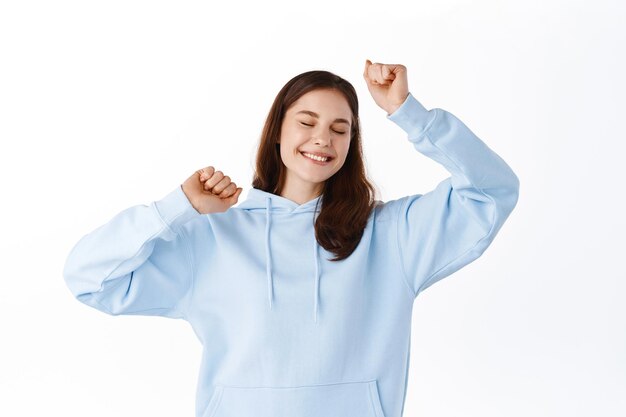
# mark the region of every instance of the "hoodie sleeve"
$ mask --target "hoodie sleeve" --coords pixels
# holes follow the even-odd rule
[[[426,156],[441,164],[450,172],[451,176],[442,181],[431,191],[423,195],[417,194],[404,197],[394,201],[397,212],[396,234],[401,267],[414,297],[436,282],[450,275],[479,257],[491,243],[517,203],[519,190],[519,180],[511,168],[460,120],[452,114],[439,108],[427,110],[410,92],[404,103],[387,117],[405,131],[414,148]]]
[[[164,197],[147,205],[137,205],[123,210],[106,223],[81,238],[70,251],[65,263],[63,273],[65,281],[73,295],[83,303],[111,315],[158,315],[173,318],[184,318],[186,313],[186,300],[192,286],[193,276],[193,262],[188,237],[181,225],[201,215],[191,204],[184,193],[181,185]]]

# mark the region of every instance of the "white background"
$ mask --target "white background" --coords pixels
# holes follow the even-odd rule
[[[442,166],[418,153],[370,97],[362,77],[365,60],[407,65],[410,91],[428,108],[441,107],[456,115],[513,168],[521,182],[519,203],[489,249],[476,261],[422,293],[414,305],[411,365],[404,416],[626,416],[625,197],[625,89],[626,11],[621,1],[527,1],[471,0],[368,2],[315,1],[297,2],[104,1],[15,1],[0,5],[0,180],[2,220],[0,299],[0,416],[193,416],[201,346],[187,322],[156,317],[109,316],[75,301],[62,279],[65,258],[78,239],[125,208],[161,198],[199,168],[214,164],[243,188],[242,202],[250,188],[257,140],[275,93],[294,75],[312,69],[327,69],[351,81],[359,94],[367,171],[385,201],[410,194],[427,192],[449,175]]]

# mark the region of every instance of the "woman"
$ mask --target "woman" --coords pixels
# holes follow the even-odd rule
[[[481,256],[516,205],[520,182],[509,166],[452,114],[439,108],[426,110],[408,90],[406,66],[366,62],[363,75],[375,103],[388,113],[386,117],[405,131],[413,148],[444,166],[452,174],[429,193],[411,195],[384,203],[373,199],[374,189],[366,178],[362,156],[357,96],[351,83],[327,71],[309,71],[292,78],[277,95],[263,129],[253,183],[246,200],[234,208],[243,189],[211,166],[201,169],[160,200],[128,208],[80,239],[69,255],[64,270],[65,281],[79,301],[110,314],[158,315],[188,320],[204,347],[195,408],[198,417],[337,417],[400,417],[403,411],[409,363],[412,303],[420,292]]]

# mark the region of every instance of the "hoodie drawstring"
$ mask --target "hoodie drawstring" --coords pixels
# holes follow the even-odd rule
[[[315,233],[313,233],[313,245],[315,265],[315,277],[314,300],[314,316],[313,318],[314,322],[317,322],[318,305],[319,293],[319,270],[318,247],[318,243],[315,237]]]
[[[271,207],[271,199],[267,197],[266,202],[266,233],[265,237],[266,255],[266,269],[268,285],[269,306],[272,310],[273,290],[273,279],[271,271],[271,260],[269,240],[270,225],[271,221],[270,217]]]
[[[266,200],[266,227],[265,231],[266,265],[266,269],[268,288],[269,309],[272,309],[273,303],[273,279],[271,265],[271,256],[269,236],[270,236],[271,218],[271,198],[267,197]],[[319,284],[320,280],[319,261],[319,246],[314,233],[313,234],[313,246],[315,267],[314,288],[314,303],[313,320],[317,323],[319,299]]]

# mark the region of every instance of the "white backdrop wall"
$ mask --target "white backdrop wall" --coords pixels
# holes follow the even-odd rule
[[[362,77],[365,60],[407,65],[410,91],[428,108],[440,107],[458,116],[514,169],[521,182],[519,203],[489,249],[476,261],[422,293],[415,301],[410,372],[404,416],[626,416],[626,274],[622,265],[625,249],[624,145],[626,12],[623,1],[499,1],[495,0],[278,2],[122,1],[7,1],[0,4],[0,168],[2,221],[0,299],[0,416],[193,416],[201,347],[188,323],[158,317],[108,316],[73,299],[62,278],[64,260],[77,240],[125,208],[161,198],[200,167],[215,165],[244,188],[240,202],[249,192],[257,141],[271,102],[282,85],[299,72],[325,68],[351,81],[359,94],[367,170],[384,201],[427,191],[449,175],[443,167],[413,150],[403,131],[391,123],[370,97]]]

